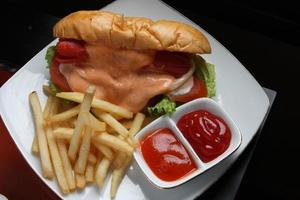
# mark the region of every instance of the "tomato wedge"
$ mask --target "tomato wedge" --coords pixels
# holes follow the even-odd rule
[[[191,66],[191,60],[190,55],[186,53],[175,52],[161,51],[160,51],[156,53],[156,54],[154,62],[154,66],[160,70],[165,72],[177,78],[181,77],[183,74],[187,73]]]
[[[191,90],[187,93],[182,95],[174,96],[172,96],[172,99],[178,102],[182,102],[183,103],[191,101],[195,99],[203,97],[207,97],[207,89],[204,81],[199,79],[194,76],[193,79],[193,86]]]
[[[65,92],[71,91],[71,90],[69,86],[67,81],[63,75],[59,70],[59,62],[55,59],[56,55],[55,54],[54,58],[51,63],[50,70],[50,74],[52,82],[60,89],[63,91],[67,91]]]

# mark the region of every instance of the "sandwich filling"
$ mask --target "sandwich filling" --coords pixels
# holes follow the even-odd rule
[[[80,40],[60,39],[56,46],[51,47],[47,50],[46,59],[50,68],[50,74],[53,85],[64,91],[69,91],[84,92],[90,83],[96,86],[95,97],[108,101],[121,106],[135,113],[141,111],[148,103],[148,112],[159,116],[165,113],[170,113],[175,110],[174,101],[182,103],[187,102],[200,97],[210,97],[215,95],[215,87],[214,66],[204,61],[201,57],[187,53],[163,51],[130,49],[113,47],[97,43],[86,43]],[[154,98],[149,105],[149,100],[161,94],[165,95],[161,102],[153,107],[152,106],[158,98]]]
[[[89,84],[94,84],[96,87],[95,97],[103,99],[121,106],[128,109],[133,112],[138,112],[144,107],[151,98],[157,95],[166,93],[176,78],[168,73],[164,72],[153,64],[156,56],[156,52],[152,50],[140,50],[116,49],[94,43],[96,44],[86,44],[85,47],[88,57],[79,63],[60,64],[59,69],[66,79],[72,91],[77,91],[84,92]]]

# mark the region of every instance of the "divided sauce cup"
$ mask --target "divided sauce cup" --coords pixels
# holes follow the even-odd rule
[[[146,137],[157,129],[166,128],[170,129],[177,138],[185,148],[193,161],[196,165],[196,169],[180,178],[174,181],[165,181],[156,176],[152,171],[145,160],[141,151],[141,148],[137,148],[134,153],[134,157],[138,165],[145,175],[150,182],[157,187],[165,189],[175,187],[180,185],[190,180],[206,171],[230,155],[237,150],[241,143],[242,139],[241,133],[238,128],[234,122],[224,109],[216,102],[209,98],[200,98],[184,104],[178,107],[173,115],[169,116],[163,116],[155,120],[142,129],[142,130],[135,135],[135,139],[139,141]],[[202,161],[195,151],[192,146],[184,136],[177,126],[177,122],[186,114],[200,109],[205,110],[219,117],[224,120],[231,132],[231,136],[230,143],[227,149],[220,155],[212,160],[208,162]]]

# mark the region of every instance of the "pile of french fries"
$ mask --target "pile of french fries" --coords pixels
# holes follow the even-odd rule
[[[95,86],[90,85],[87,89],[85,93],[71,92],[65,92],[57,93],[56,96],[49,95],[43,112],[36,92],[32,92],[29,96],[30,103],[34,117],[36,134],[32,144],[32,152],[39,156],[41,163],[42,173],[45,178],[53,179],[55,176],[62,193],[67,194],[78,189],[83,189],[90,183],[96,183],[101,190],[110,170],[112,177],[110,191],[111,197],[114,198],[121,182],[132,159],[134,148],[138,147],[138,142],[132,138],[145,124],[145,115],[141,113],[134,114],[126,109],[105,101],[94,98]],[[71,106],[65,103],[65,99],[76,103],[76,105]]]

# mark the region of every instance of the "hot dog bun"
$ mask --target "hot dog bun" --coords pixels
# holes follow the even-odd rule
[[[61,38],[83,40],[90,43],[100,43],[117,48],[138,49],[146,50],[150,49],[192,53],[210,53],[211,49],[210,45],[206,37],[198,30],[189,25],[180,22],[164,20],[154,21],[146,18],[134,17],[125,17],[122,15],[110,12],[102,11],[77,11],[63,18],[54,26],[53,33],[55,37]]]

